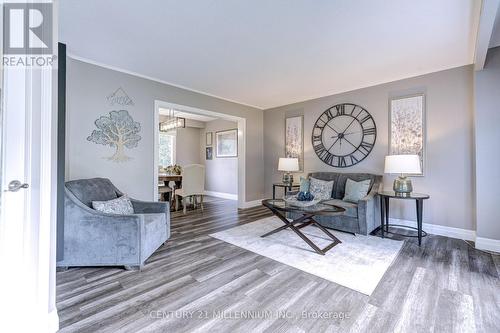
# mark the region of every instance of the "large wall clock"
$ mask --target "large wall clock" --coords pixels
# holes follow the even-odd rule
[[[342,103],[334,106],[323,112],[314,125],[312,135],[312,144],[315,152],[322,161],[330,166],[343,168],[352,166],[360,162],[368,156],[373,148],[375,143],[377,134],[375,121],[368,111],[362,107],[354,104],[346,103]]]

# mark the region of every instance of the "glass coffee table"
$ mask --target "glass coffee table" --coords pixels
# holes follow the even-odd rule
[[[265,237],[286,229],[289,228],[297,234],[302,239],[317,253],[323,255],[329,250],[342,242],[337,238],[329,231],[315,220],[314,217],[319,215],[330,216],[342,215],[345,211],[345,209],[341,207],[322,203],[321,202],[311,206],[304,207],[294,206],[289,204],[283,199],[267,199],[262,201],[262,205],[266,207],[272,211],[274,215],[278,217],[285,225],[271,231],[261,236],[261,237]],[[310,225],[314,225],[324,232],[328,237],[332,239],[332,243],[322,249],[320,248],[299,229],[301,229]],[[286,213],[290,213],[288,212],[301,214],[301,216],[291,221],[286,218]]]

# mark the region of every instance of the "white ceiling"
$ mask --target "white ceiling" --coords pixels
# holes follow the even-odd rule
[[[212,121],[218,119],[216,118],[204,115],[197,114],[189,112],[180,111],[178,110],[174,110],[174,116],[189,119],[203,122],[207,122]],[[169,116],[170,114],[168,109],[159,108],[159,112],[161,116],[162,115]]]
[[[119,0],[60,0],[60,40],[67,44],[69,55],[110,66],[226,99],[261,108],[268,108],[414,76],[472,63],[477,27],[477,0],[353,0],[349,1],[289,0]]]
[[[499,5],[498,9],[494,25],[493,31],[490,42],[489,46],[490,48],[500,46],[500,7]]]

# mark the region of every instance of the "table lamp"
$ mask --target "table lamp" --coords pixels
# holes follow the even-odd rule
[[[282,179],[283,183],[288,184],[292,184],[293,182],[293,175],[290,173],[294,171],[299,171],[299,165],[298,158],[279,158],[278,169],[280,171],[285,171],[285,172]]]
[[[418,155],[390,155],[385,157],[385,164],[384,173],[389,174],[401,174],[394,180],[393,189],[396,195],[405,196],[409,196],[413,189],[411,181],[405,174],[419,174],[421,171],[420,164],[420,160]]]

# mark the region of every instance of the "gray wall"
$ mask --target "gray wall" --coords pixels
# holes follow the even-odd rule
[[[271,182],[281,180],[281,175],[277,170],[278,158],[284,156],[284,126],[285,116],[304,114],[305,171],[369,172],[383,174],[384,158],[388,153],[388,101],[390,96],[404,95],[421,92],[426,94],[427,140],[425,177],[414,177],[412,181],[416,191],[430,194],[431,198],[424,203],[424,222],[446,226],[474,230],[473,190],[473,87],[473,70],[471,66],[457,68],[330,96],[268,110],[264,111],[264,151],[266,195],[271,196]],[[345,102],[355,103],[365,107],[374,117],[377,127],[377,140],[374,148],[368,157],[356,166],[345,169],[333,168],[321,162],[312,149],[311,134],[313,124],[322,112],[335,104]],[[391,217],[416,220],[414,202],[403,202],[393,200],[391,204]],[[384,188],[392,188],[393,177],[384,175]]]
[[[200,132],[200,128],[187,127],[177,129],[176,138],[176,164],[183,166],[191,164],[200,164],[200,149],[199,144]]]
[[[482,71],[476,72],[475,79],[475,136],[476,158],[476,182],[477,236],[487,238],[500,240],[500,226],[498,209],[500,194],[500,174],[499,170],[500,160],[499,148],[500,140],[500,47],[488,50],[485,66]]]
[[[121,189],[133,197],[148,200],[153,199],[154,185],[153,175],[155,150],[154,143],[154,101],[159,100],[246,118],[246,167],[245,192],[247,201],[262,199],[264,188],[263,153],[263,111],[250,107],[234,103],[112,70],[68,58],[67,79],[68,94],[67,101],[67,143],[68,147],[67,162],[67,179],[94,177],[108,177]],[[106,96],[118,88],[122,86],[136,105],[126,108],[136,121],[140,121],[142,128],[141,133],[142,139],[137,148],[126,150],[127,154],[134,159],[125,163],[115,163],[102,158],[113,154],[112,148],[92,143],[85,140],[95,127],[94,122],[98,117],[118,108],[107,105]]]
[[[217,120],[206,122],[205,129],[200,129],[200,144],[199,148],[201,153],[200,159],[206,168],[206,181],[205,188],[207,191],[211,191],[238,195],[238,158],[217,158],[215,150],[216,139],[215,138],[215,132],[225,130],[237,128],[237,123],[235,122],[218,119]],[[212,131],[213,141],[212,145],[213,149],[213,160],[206,160],[205,156],[206,140],[205,134]]]

